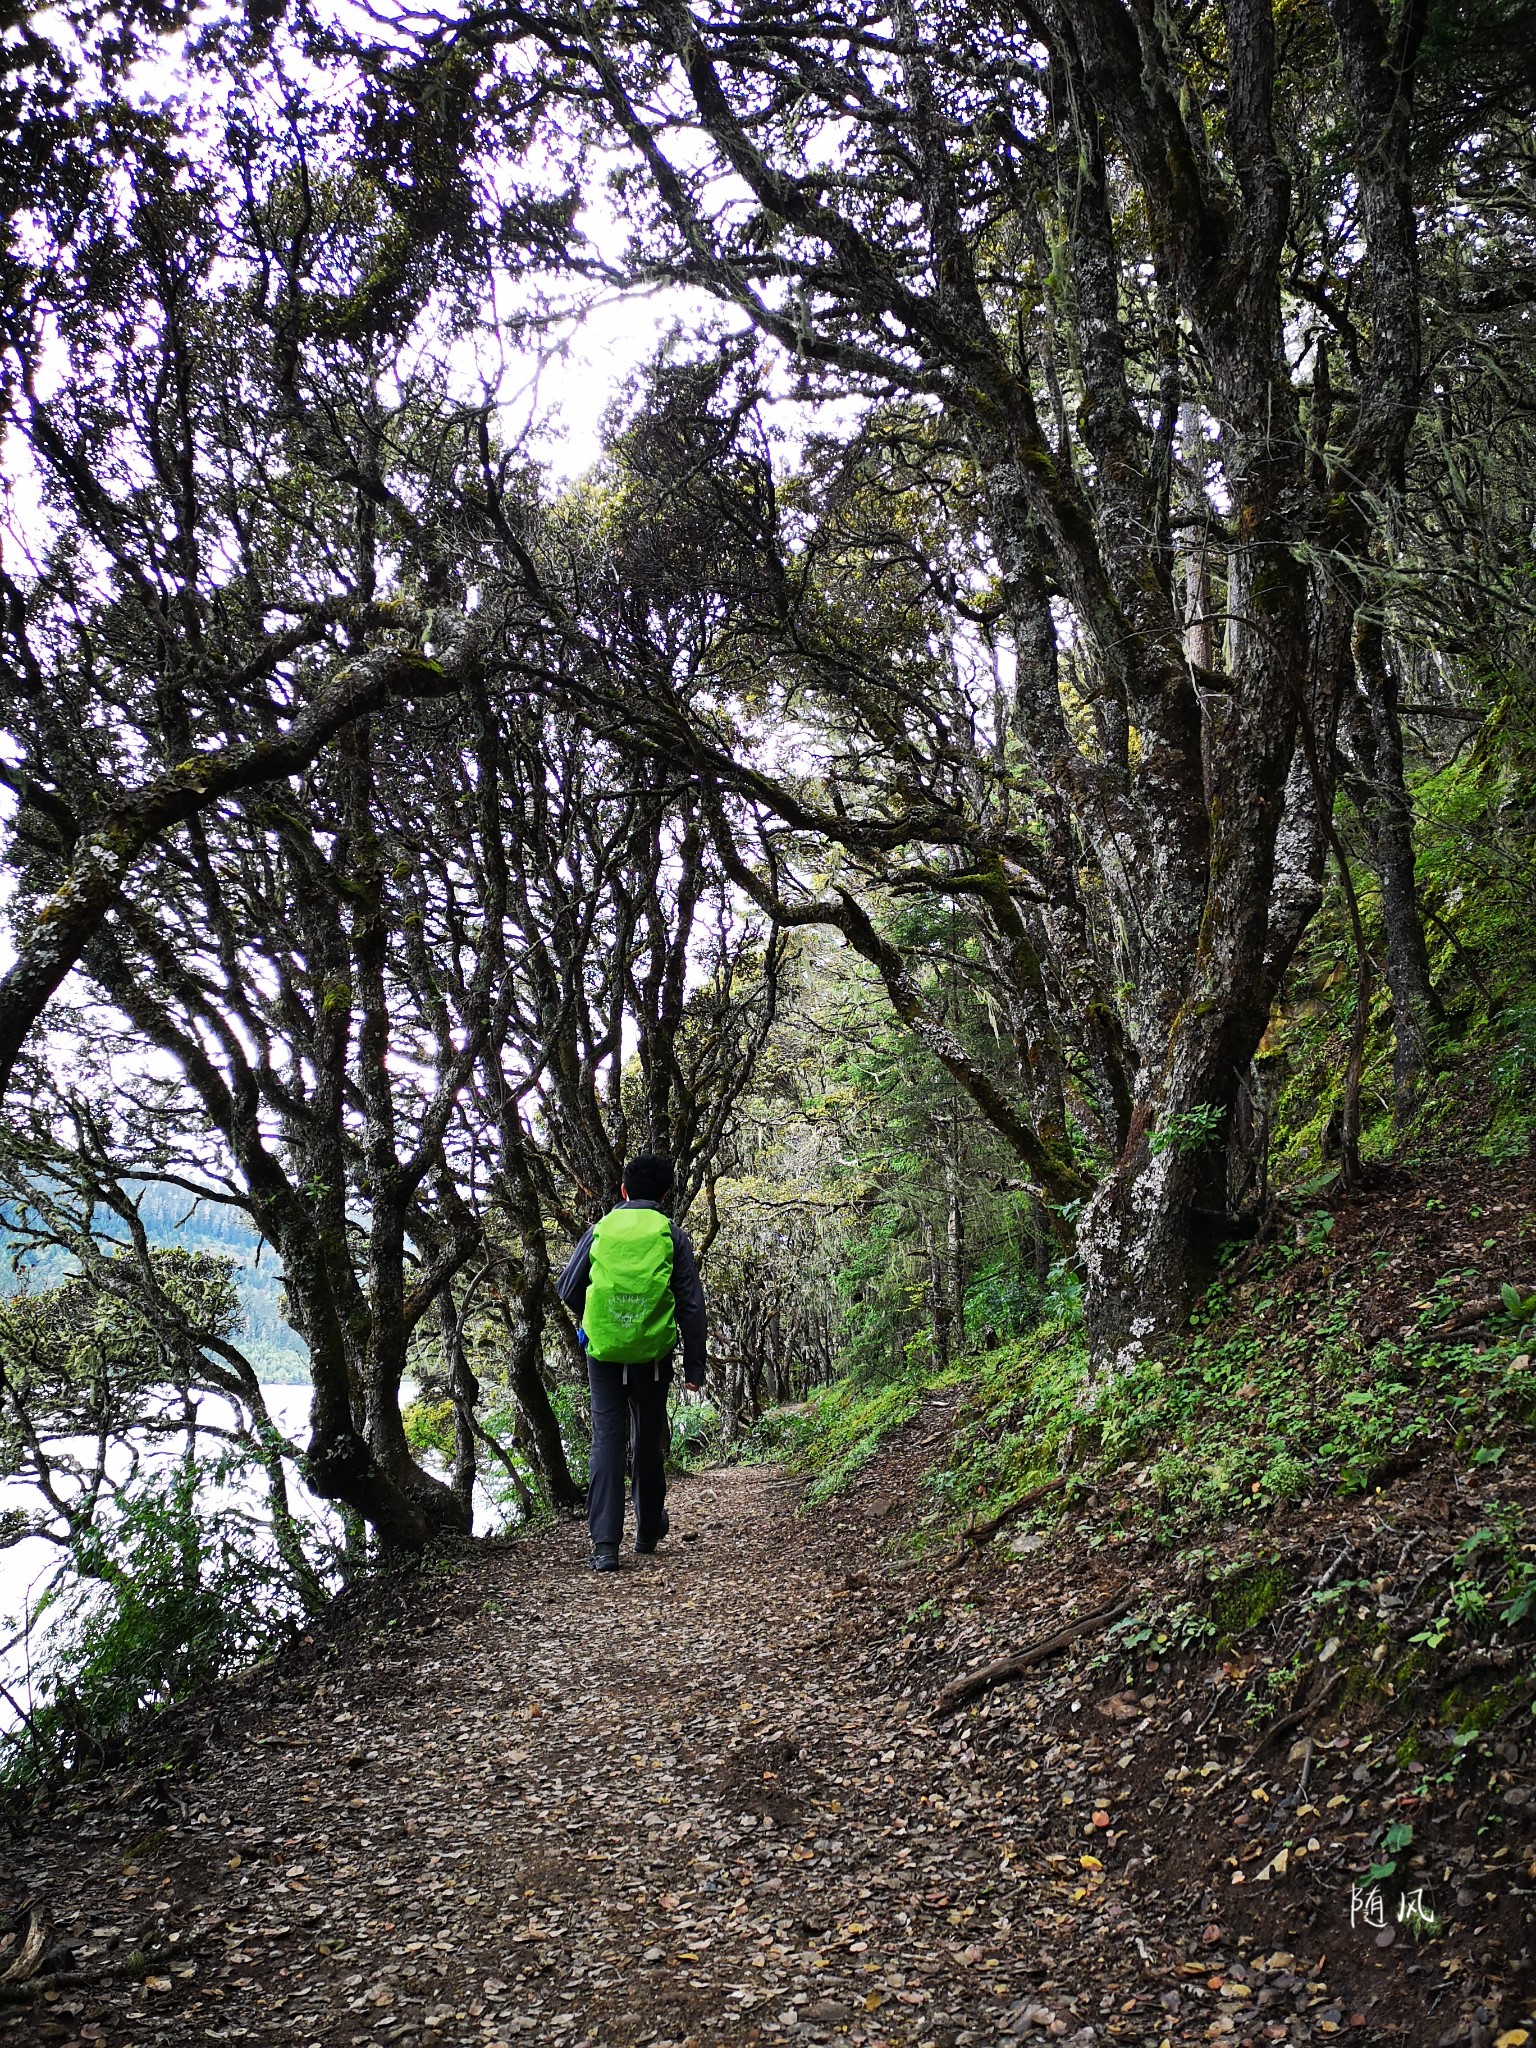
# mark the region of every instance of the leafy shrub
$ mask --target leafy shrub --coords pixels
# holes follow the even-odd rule
[[[815,1410],[809,1404],[767,1410],[745,1433],[738,1443],[736,1456],[743,1463],[797,1463],[803,1460],[812,1441],[815,1429]]]
[[[431,1455],[446,1464],[454,1459],[456,1444],[455,1408],[451,1397],[434,1400],[423,1398],[410,1402],[403,1411],[402,1420],[408,1446],[417,1459]]]
[[[965,1321],[967,1330],[976,1333],[992,1330],[1002,1340],[1019,1337],[1039,1314],[1040,1290],[1032,1274],[997,1267],[982,1274],[970,1284],[965,1297]]]
[[[550,1401],[555,1413],[572,1478],[580,1485],[587,1480],[590,1443],[590,1414],[588,1393],[584,1383],[558,1381],[550,1390]]]
[[[1195,1105],[1190,1110],[1169,1113],[1150,1137],[1149,1148],[1154,1155],[1169,1151],[1181,1156],[1198,1153],[1214,1142],[1219,1132],[1224,1113],[1218,1105],[1203,1102]]]
[[[1202,1463],[1182,1449],[1170,1449],[1154,1462],[1150,1475],[1154,1486],[1161,1500],[1170,1507],[1185,1508],[1194,1498],[1205,1477],[1205,1469]]]
[[[1261,1475],[1262,1491],[1268,1499],[1276,1501],[1291,1501],[1307,1491],[1311,1478],[1310,1469],[1304,1461],[1289,1451],[1280,1451],[1269,1461]]]
[[[1501,1021],[1504,1029],[1504,1040],[1491,1065],[1492,1076],[1502,1096],[1511,1103],[1519,1103],[1536,1093],[1536,1003],[1522,1003],[1505,1012]]]
[[[671,1439],[669,1463],[677,1471],[698,1471],[719,1460],[722,1449],[722,1418],[718,1409],[708,1402],[680,1403],[671,1412]]]
[[[251,1662],[303,1616],[304,1604],[294,1577],[277,1553],[266,1524],[229,1497],[243,1464],[229,1456],[211,1459],[188,1455],[169,1468],[150,1471],[115,1495],[112,1512],[73,1536],[62,1564],[30,1615],[41,1671],[34,1675],[18,1726],[0,1735],[0,1787],[52,1780],[109,1753],[131,1735],[142,1717]]]

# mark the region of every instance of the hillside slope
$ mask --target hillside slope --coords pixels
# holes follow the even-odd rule
[[[1203,1401],[1171,1371],[1134,1457],[1122,1422],[1081,1418],[1056,1446],[1058,1490],[987,1534],[977,1478],[1011,1441],[996,1403],[1026,1398],[1020,1359],[978,1384],[918,1390],[906,1418],[822,1506],[770,1469],[719,1470],[679,1484],[672,1543],[609,1583],[593,1579],[570,1527],[487,1547],[344,1601],[268,1668],[162,1719],[153,1751],[23,1819],[3,1861],[13,1955],[33,1925],[51,1946],[33,1983],[0,1989],[0,2041],[392,2043],[820,2041],[967,2048],[980,2041],[1461,2043],[1514,2048],[1533,2037],[1530,1527],[1536,1484],[1524,1355],[1487,1323],[1490,1280],[1532,1245],[1530,1172],[1508,1164],[1496,1176],[1388,1185],[1235,1284],[1190,1353]],[[1350,1414],[1375,1415],[1285,1489],[1243,1477],[1292,1407],[1291,1449]],[[1333,1350],[1398,1332],[1368,1410],[1329,1406]],[[1030,1645],[1046,1652],[1001,1675],[989,1667]],[[1203,1444],[1215,1491],[1186,1483]]]
[[[1210,1919],[1212,1969],[1195,1970],[1165,2003],[1175,2041],[1194,2013],[1237,2038],[1299,2039],[1287,1979],[1325,1954],[1330,1995],[1311,1994],[1305,2026],[1423,2043],[1517,2041],[1536,1997],[1530,1927],[1536,1857],[1536,1371],[1536,1175],[1525,1160],[1386,1175],[1360,1201],[1296,1218],[1285,1243],[1256,1248],[1232,1271],[1181,1354],[1095,1402],[1084,1386],[1080,1334],[1069,1312],[970,1371],[922,1388],[836,1389],[812,1420],[803,1455],[835,1485],[843,1517],[909,1521],[900,1668],[916,1700],[977,1691],[953,1723],[1025,1774],[1049,1767],[1068,1782],[1052,1829],[1064,1899],[1099,1888],[1124,1909]],[[1097,1614],[1065,1652],[986,1691],[979,1678],[997,1658]],[[915,1411],[860,1470],[883,1423]]]

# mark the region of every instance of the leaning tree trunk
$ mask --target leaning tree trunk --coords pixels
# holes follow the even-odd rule
[[[552,1506],[558,1512],[574,1512],[582,1505],[583,1493],[571,1474],[559,1425],[541,1370],[546,1322],[546,1301],[551,1285],[551,1266],[538,1192],[521,1134],[509,1115],[503,1126],[502,1197],[522,1250],[519,1262],[506,1268],[508,1284],[500,1303],[509,1338],[508,1380],[526,1423],[533,1452]]]
[[[1371,864],[1380,885],[1386,949],[1386,976],[1393,1000],[1395,1049],[1394,1072],[1395,1111],[1400,1122],[1412,1114],[1431,1055],[1431,1035],[1444,1012],[1433,982],[1417,894],[1411,800],[1406,787],[1395,674],[1386,654],[1380,622],[1364,619],[1356,630],[1355,649],[1361,692],[1347,694],[1342,736],[1352,770],[1345,783],[1365,826]]]
[[[195,1035],[181,1028],[147,983],[133,972],[110,934],[99,934],[90,952],[89,971],[149,1042],[178,1062],[212,1124],[226,1142],[249,1193],[252,1218],[282,1258],[288,1319],[308,1348],[313,1395],[307,1447],[301,1467],[306,1483],[316,1495],[359,1517],[389,1546],[419,1550],[429,1541],[433,1526],[415,1499],[379,1463],[359,1422],[361,1386],[337,1289],[341,1281],[350,1288],[350,1313],[361,1307],[345,1249],[340,1172],[327,1174],[331,1190],[312,1202],[300,1194],[268,1144],[261,1122],[261,1099],[253,1071],[239,1058],[235,1088],[226,1082]]]

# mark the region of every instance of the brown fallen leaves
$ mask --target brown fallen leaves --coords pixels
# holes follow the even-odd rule
[[[1245,1836],[1223,1801],[1200,1801],[1201,1767],[1150,1764],[1182,1691],[1114,1692],[1096,1714],[1085,1667],[1113,1601],[1031,1571],[1040,1607],[1027,1616],[959,1594],[942,1656],[978,1660],[1055,1622],[1079,1591],[1084,1612],[1033,1691],[994,1692],[941,1726],[931,1712],[945,1673],[907,1625],[927,1586],[921,1570],[854,1543],[845,1524],[802,1520],[771,1475],[738,1469],[679,1487],[673,1510],[681,1538],[708,1524],[708,1543],[675,1543],[604,1581],[586,1571],[580,1532],[568,1529],[416,1579],[205,1709],[206,1744],[190,1767],[117,1773],[32,1825],[0,1882],[0,1907],[50,1911],[79,1971],[119,1971],[0,2018],[0,2048],[15,2041],[153,2048],[319,2042],[323,2048],[484,2048],[854,2042],[865,2048],[971,2048],[995,2042],[1160,2043],[1403,2039],[1322,1975],[1326,1942],[1255,1940],[1226,1924],[1230,1901],[1288,1898],[1312,1858],[1276,1865],[1275,1803],[1250,1799]],[[1210,1912],[1231,1844],[1253,1879]]]

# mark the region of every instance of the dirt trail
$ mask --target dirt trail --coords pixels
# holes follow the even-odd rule
[[[457,1604],[425,1638],[398,1620],[379,1654],[312,1671],[240,1729],[217,1729],[179,1819],[149,1830],[106,1809],[76,1818],[73,1845],[33,1838],[12,1886],[46,1898],[83,1971],[137,1944],[152,1960],[124,1984],[65,1990],[43,2017],[0,2011],[0,2040],[37,2029],[55,2041],[377,2043],[746,2041],[780,2034],[909,2042],[990,2037],[1003,2024],[1077,2032],[1065,2002],[1035,1988],[1051,1975],[1012,1855],[1008,1825],[945,1742],[866,1676],[843,1668],[827,1635],[827,1564],[794,1525],[793,1495],[774,1474],[737,1469],[676,1488],[671,1542],[610,1580],[591,1575],[577,1529],[471,1568]]]
[[[0,2048],[23,2042],[163,2048],[222,2041],[344,2048],[751,2043],[772,2039],[966,2048],[1003,2039],[1138,2043],[1436,2040],[1420,2023],[1389,2023],[1368,1943],[1347,1989],[1300,1928],[1234,1935],[1211,1921],[1210,1844],[1189,1845],[1141,1836],[1164,1758],[1062,1672],[1054,1699],[1020,1688],[948,1723],[926,1718],[944,1672],[916,1676],[902,1614],[937,1584],[888,1558],[883,1541],[911,1488],[896,1470],[829,1516],[799,1517],[797,1490],[770,1471],[719,1471],[674,1489],[672,1541],[607,1580],[587,1570],[584,1531],[570,1527],[409,1579],[184,1718],[200,1746],[188,1766],[114,1773],[1,1849],[0,1910],[42,1905],[87,1983],[63,1983],[40,2008],[0,2007]],[[926,1421],[907,1433],[912,1460],[927,1456]]]

